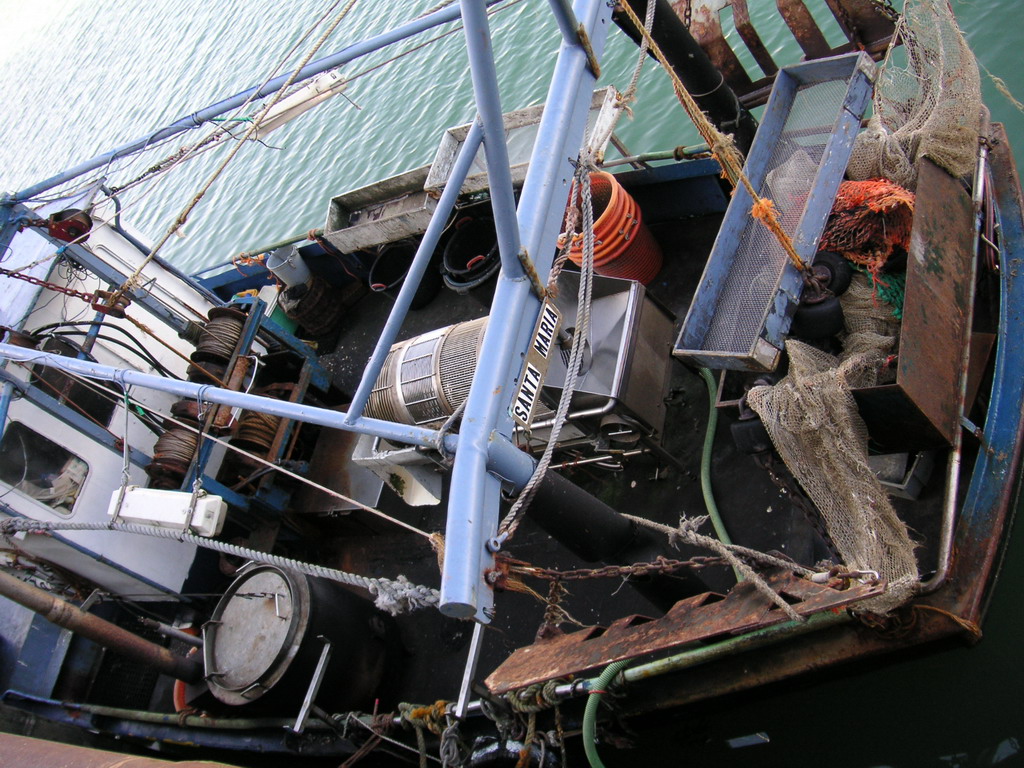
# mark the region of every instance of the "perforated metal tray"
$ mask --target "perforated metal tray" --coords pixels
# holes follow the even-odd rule
[[[812,261],[872,92],[875,65],[866,54],[857,53],[795,65],[780,71],[743,171],[761,196],[773,200],[782,228],[790,236],[801,260]],[[674,355],[714,369],[772,370],[775,366],[803,287],[799,273],[769,229],[750,215],[752,197],[741,185],[734,193],[674,350]]]

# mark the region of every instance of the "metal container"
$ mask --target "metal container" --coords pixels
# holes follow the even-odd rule
[[[306,284],[310,279],[311,273],[303,258],[294,245],[288,245],[273,250],[267,255],[266,268],[288,286]]]
[[[329,658],[314,701],[327,710],[371,709],[396,642],[393,620],[378,611],[370,601],[332,582],[311,578],[270,565],[252,564],[244,567],[219,602],[203,631],[205,672],[212,694],[224,704],[241,705],[259,701],[261,708],[289,714],[298,710],[308,692],[314,688],[314,677],[325,646],[330,644]]]

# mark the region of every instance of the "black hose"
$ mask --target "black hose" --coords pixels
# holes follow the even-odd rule
[[[154,357],[145,347],[138,338],[126,329],[119,326],[97,321],[81,321],[77,322],[67,322],[51,323],[34,330],[33,335],[39,335],[56,328],[85,326],[99,326],[109,329],[117,330],[128,338],[136,347],[132,350],[141,356],[163,375],[180,380],[181,379],[173,374]],[[67,332],[50,333],[47,335],[86,335],[86,331],[77,331],[73,333]],[[99,338],[119,344],[128,349],[132,349],[117,340],[100,334]]]

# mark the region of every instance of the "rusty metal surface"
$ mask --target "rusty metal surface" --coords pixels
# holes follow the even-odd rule
[[[778,68],[750,19],[747,0],[672,0],[671,4],[677,15],[687,23],[693,36],[724,75],[726,83],[735,91],[744,107],[751,108],[765,103]],[[878,61],[884,53],[894,33],[894,24],[872,0],[816,0],[818,5],[824,4],[846,36],[847,42],[835,47],[830,46],[804,0],[775,0],[779,16],[796,40],[807,59],[823,58],[862,49]],[[730,13],[739,37],[761,71],[748,73],[736,52],[727,40],[722,18]]]
[[[973,205],[959,181],[925,158],[921,164],[907,272],[905,296],[895,384],[854,390],[854,395],[871,436],[880,446],[893,449],[913,449],[951,443],[960,423],[958,410],[962,353],[970,320],[963,315],[972,289],[971,276]]]
[[[735,586],[725,597],[712,593],[705,593],[679,602],[660,619],[634,615],[617,620],[607,628],[593,627],[535,643],[517,650],[485,680],[488,689],[495,694],[540,682],[602,667],[614,661],[639,657],[709,638],[746,632],[784,622],[788,619],[777,607],[756,591],[748,581]],[[797,613],[806,616],[826,610],[837,609],[884,592],[883,584],[855,584],[844,590],[811,583],[790,573],[776,572],[766,579],[773,589],[787,599]]]
[[[1024,349],[1017,343],[1024,325],[1024,272],[1017,269],[1024,260],[1024,201],[1012,154],[1001,125],[993,125],[992,169],[1002,224],[1001,235],[1004,323],[1000,331],[995,377],[985,429],[986,450],[980,451],[973,467],[965,499],[959,513],[950,577],[942,589],[904,610],[905,631],[893,634],[881,633],[856,623],[832,628],[788,642],[745,654],[741,664],[734,657],[687,669],[683,674],[648,679],[631,686],[628,697],[617,702],[620,713],[633,717],[658,709],[682,706],[784,680],[791,677],[917,646],[952,636],[975,640],[968,627],[981,625],[1010,526],[1013,498],[1020,482],[1021,442],[1024,437]]]
[[[83,611],[77,607],[0,570],[0,594],[41,615],[49,621],[79,634],[105,647],[152,666],[165,674],[190,682],[194,682],[202,678],[202,669],[197,661],[179,656],[166,649],[112,623]]]

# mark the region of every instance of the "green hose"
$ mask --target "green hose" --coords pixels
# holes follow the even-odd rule
[[[582,724],[585,753],[591,768],[606,768],[597,753],[596,734],[597,715],[601,697],[610,683],[629,662],[627,659],[609,664],[597,678],[590,687]]]
[[[716,405],[717,389],[713,374],[706,368],[700,368],[699,372],[707,387],[709,396],[709,413],[702,453],[700,479],[703,496],[706,508],[716,534],[720,541],[727,546],[733,543],[727,531],[716,504],[711,484],[711,461],[718,416]],[[743,577],[739,570],[734,568],[734,572],[738,581],[742,581]]]

